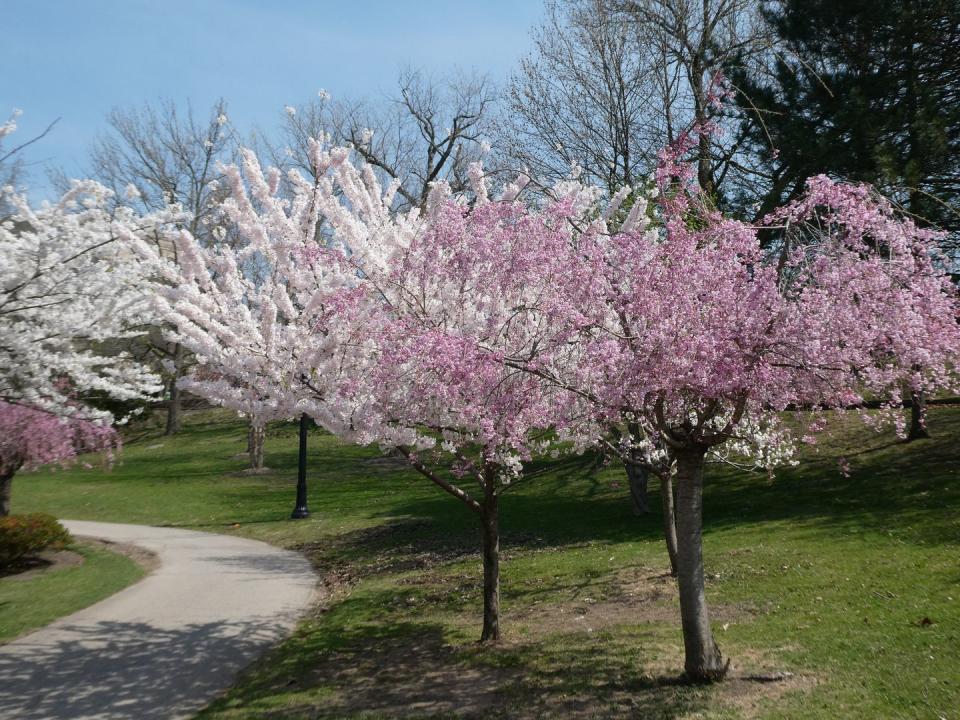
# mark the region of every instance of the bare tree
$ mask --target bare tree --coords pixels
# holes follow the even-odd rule
[[[523,62],[508,87],[506,114],[498,141],[515,165],[527,165],[533,174],[548,182],[567,175],[573,165],[579,166],[587,179],[606,187],[611,194],[624,185],[633,185],[656,167],[656,152],[695,124],[723,123],[727,120],[713,102],[713,93],[723,91],[714,82],[730,62],[747,63],[769,46],[769,33],[760,16],[757,0],[547,0],[545,21],[534,33],[534,50]],[[701,134],[696,152],[699,182],[711,194],[734,192],[748,170],[737,160],[743,140],[734,133]]]
[[[713,94],[723,90],[714,83],[731,64],[752,64],[771,47],[770,30],[760,14],[760,0],[608,0],[616,16],[633,28],[639,43],[654,49],[659,56],[657,67],[667,141],[672,143],[678,130],[695,125],[723,122],[724,114],[715,106]],[[740,134],[700,133],[696,153],[698,182],[705,192],[720,197],[721,192],[728,194],[740,190],[743,183],[749,181],[752,171],[738,160],[745,139]]]
[[[108,117],[108,131],[96,140],[91,150],[91,174],[128,202],[139,203],[145,210],[155,210],[172,203],[180,205],[187,213],[186,229],[203,243],[214,243],[214,214],[221,196],[219,163],[231,159],[235,144],[229,127],[224,100],[216,101],[206,118],[198,117],[189,105],[182,112],[174,102],[168,100],[134,109],[114,109]],[[144,352],[156,361],[163,374],[167,389],[166,435],[178,433],[181,425],[182,398],[178,382],[192,362],[180,343],[166,343],[159,328],[150,334]]]
[[[385,179],[397,179],[400,183],[397,195],[398,209],[424,205],[432,182],[447,181],[456,193],[468,188],[467,170],[470,163],[483,158],[495,96],[494,88],[485,76],[459,73],[437,79],[415,70],[404,70],[398,79],[398,96],[384,103],[351,99],[332,101],[324,94],[306,105],[288,108],[279,143],[260,138],[261,154],[267,154],[278,167],[295,167],[308,174],[312,172],[307,149],[309,138],[323,138],[337,144],[348,145],[366,162],[377,169]]]
[[[526,167],[539,181],[549,183],[569,175],[573,166],[580,167],[586,180],[606,187],[611,194],[624,185],[632,185],[652,169],[656,151],[663,145],[666,131],[660,98],[658,56],[616,12],[610,0],[547,0],[545,21],[534,32],[534,50],[522,60],[507,89],[503,116],[497,143],[515,167]]]

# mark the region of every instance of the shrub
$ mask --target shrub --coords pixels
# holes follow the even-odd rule
[[[67,530],[51,515],[43,513],[28,514],[0,517],[0,569],[13,565],[26,556],[48,549],[63,549],[72,539]]]

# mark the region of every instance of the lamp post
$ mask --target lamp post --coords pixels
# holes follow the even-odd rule
[[[307,505],[306,465],[307,443],[307,437],[309,426],[311,420],[306,414],[302,414],[300,418],[299,427],[299,447],[297,493],[296,498],[296,505],[291,515],[291,519],[303,519],[308,518],[310,514]]]

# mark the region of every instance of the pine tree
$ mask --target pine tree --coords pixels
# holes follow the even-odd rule
[[[764,13],[778,39],[777,51],[771,54],[768,74],[730,69],[745,120],[742,130],[769,181],[766,195],[761,199],[759,214],[800,193],[804,178],[822,173],[850,180],[872,182],[922,221],[953,231],[960,231],[960,3],[951,0],[782,0],[767,5]]]

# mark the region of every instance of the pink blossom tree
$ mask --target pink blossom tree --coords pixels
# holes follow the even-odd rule
[[[937,264],[932,238],[864,189],[814,177],[804,198],[770,216],[769,224],[816,226],[816,237],[793,245],[788,236],[773,259],[762,253],[755,228],[723,217],[699,193],[691,168],[677,159],[684,145],[664,153],[650,197],[654,205],[647,220],[640,220],[647,197],[637,197],[618,233],[608,230],[609,213],[573,212],[573,191],[552,203],[577,227],[565,256],[570,266],[585,265],[589,273],[572,272],[573,281],[549,285],[556,297],[545,296],[524,311],[536,317],[564,307],[570,314],[549,321],[560,343],[540,342],[535,356],[506,356],[505,362],[574,391],[592,404],[597,422],[629,423],[640,431],[637,446],[651,467],[668,467],[676,483],[677,565],[687,678],[699,682],[722,678],[728,666],[713,639],[705,596],[702,551],[702,497],[704,464],[709,454],[752,456],[760,464],[773,465],[790,458],[793,438],[779,423],[779,413],[790,406],[842,409],[860,404],[867,395],[885,400],[890,418],[904,382],[925,391],[957,385],[953,369],[960,354],[957,293]],[[562,243],[544,251],[565,252]]]
[[[363,377],[343,388],[345,395],[361,398],[356,414],[359,437],[398,451],[421,474],[476,513],[481,525],[484,579],[484,618],[481,641],[499,640],[499,509],[501,497],[523,474],[523,465],[537,454],[565,449],[565,441],[582,450],[585,435],[592,439],[593,425],[585,422],[576,395],[503,363],[503,357],[529,353],[539,328],[528,326],[516,310],[543,293],[553,274],[544,265],[537,239],[551,229],[519,204],[506,202],[467,204],[450,200],[434,208],[424,230],[396,254],[391,269],[381,276],[364,275],[371,280],[363,288],[385,303],[374,338],[374,364]],[[504,277],[491,266],[491,262],[507,263],[513,271]],[[553,272],[565,271],[558,263]]]
[[[120,445],[120,437],[113,428],[101,421],[95,422],[73,417],[59,417],[49,412],[0,401],[0,516],[9,515],[12,483],[15,474],[22,469],[30,470],[39,466],[53,463],[68,464],[74,461],[79,453],[106,452],[109,458]]]
[[[162,293],[161,311],[177,329],[176,337],[221,378],[216,382],[194,383],[191,388],[219,403],[239,407],[255,390],[259,403],[292,413],[304,412],[343,439],[400,453],[419,473],[468,508],[479,520],[483,540],[484,596],[483,642],[499,639],[499,497],[521,473],[524,461],[571,435],[576,405],[565,390],[503,364],[502,355],[521,352],[529,339],[528,327],[513,321],[516,306],[542,292],[547,281],[536,244],[514,230],[527,224],[532,233],[545,228],[518,203],[488,202],[482,177],[474,171],[473,206],[452,197],[443,183],[433,187],[425,216],[419,209],[394,212],[395,183],[384,189],[370,166],[352,164],[347,149],[312,144],[313,181],[291,172],[287,178],[290,195],[284,195],[277,171],[264,171],[251,153],[243,153],[243,166],[226,170],[233,192],[222,211],[242,241],[237,248],[204,249],[184,233],[179,236],[180,266],[169,265],[169,288]],[[516,270],[508,284],[489,264],[491,260],[511,262]]]

